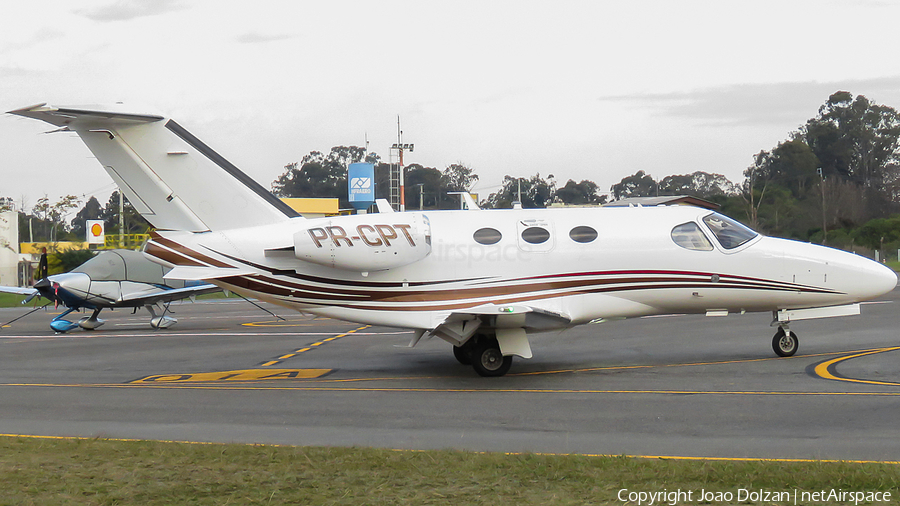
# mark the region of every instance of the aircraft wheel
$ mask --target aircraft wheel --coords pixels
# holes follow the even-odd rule
[[[774,337],[772,343],[774,352],[781,357],[789,357],[795,354],[799,346],[798,337],[794,331],[786,332],[783,328],[779,328]]]
[[[460,364],[468,366],[472,364],[472,358],[473,352],[472,347],[470,343],[467,343],[462,346],[453,346],[453,354]]]
[[[497,377],[505,375],[512,365],[512,356],[503,356],[498,343],[496,339],[492,338],[480,339],[475,346],[472,353],[472,364],[474,369],[480,376],[487,377]]]

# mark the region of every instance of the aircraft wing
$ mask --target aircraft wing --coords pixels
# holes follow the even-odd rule
[[[416,333],[409,347],[414,346],[423,335],[436,336],[455,345],[459,345],[467,341],[482,326],[493,327],[503,355],[515,355],[530,359],[532,355],[526,331],[537,331],[563,327],[571,324],[571,319],[566,315],[524,305],[508,305],[486,304],[459,311],[452,312],[435,328],[426,332]]]
[[[5,286],[0,286],[0,292],[21,295],[36,295],[38,292],[38,290],[34,288],[17,287]]]
[[[515,304],[487,304],[452,312],[448,318],[444,320],[445,323],[459,318],[484,317],[495,317],[493,326],[504,327],[513,325],[535,331],[556,328],[567,325],[571,322],[570,318],[566,315],[531,306]]]
[[[130,296],[127,294],[123,294],[121,302],[129,306],[139,306],[152,305],[161,302],[167,302],[204,294],[216,292],[222,290],[218,286],[210,284],[202,284],[204,285],[192,286],[175,289],[165,290],[150,294],[144,293],[140,293]]]

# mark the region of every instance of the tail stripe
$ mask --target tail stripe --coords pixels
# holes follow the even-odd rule
[[[187,131],[173,120],[169,120],[165,126],[173,133],[191,146],[254,192],[270,204],[290,218],[300,216],[297,212],[259,184],[211,148]]]

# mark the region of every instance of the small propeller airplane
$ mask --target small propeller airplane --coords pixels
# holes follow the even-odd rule
[[[102,309],[133,308],[146,307],[151,315],[151,327],[157,329],[168,328],[178,321],[164,313],[158,316],[153,308],[157,304],[164,303],[222,290],[214,285],[180,281],[164,281],[163,275],[167,269],[148,260],[141,252],[129,250],[108,250],[100,253],[69,272],[51,275],[41,279],[31,288],[21,288],[0,286],[0,292],[28,295],[23,304],[30,302],[35,297],[43,297],[56,304],[63,304],[67,309],[51,321],[50,327],[58,333],[64,333],[79,327],[85,330],[94,330],[106,322],[98,318]],[[93,313],[75,322],[64,319],[68,314],[79,309],[92,309]]]
[[[413,329],[412,348],[423,337],[438,337],[452,344],[455,358],[483,376],[502,376],[510,369],[513,357],[532,358],[528,334],[606,320],[675,313],[697,313],[715,316],[747,312],[771,312],[777,330],[771,345],[778,356],[791,356],[798,350],[798,337],[788,326],[795,320],[859,314],[859,302],[885,294],[897,286],[897,274],[881,264],[847,252],[796,241],[766,237],[721,214],[691,206],[481,210],[471,202],[467,211],[384,212],[312,219],[303,218],[171,118],[99,107],[57,107],[41,104],[9,112],[38,119],[79,135],[138,211],[157,229],[143,250],[153,260],[171,268],[166,279],[207,280],[227,290],[294,309],[353,322]]]

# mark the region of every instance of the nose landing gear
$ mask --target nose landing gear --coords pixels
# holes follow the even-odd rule
[[[796,334],[789,329],[787,324],[781,324],[772,341],[773,349],[776,354],[781,357],[789,357],[795,354],[799,346],[798,338]]]

